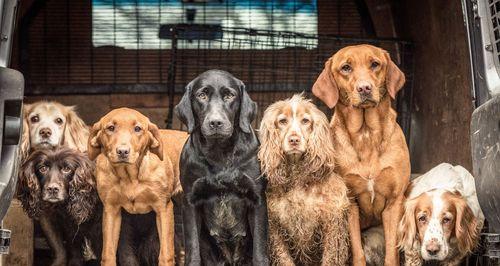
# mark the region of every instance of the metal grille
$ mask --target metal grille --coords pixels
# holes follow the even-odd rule
[[[381,47],[387,50],[406,75],[407,81],[403,90],[399,93],[395,108],[398,112],[398,120],[409,140],[413,74],[412,45],[406,41],[371,39],[349,38],[325,35],[308,35],[289,32],[228,28],[221,29],[221,34],[231,36],[220,40],[205,41],[185,39],[178,36],[187,36],[186,32],[190,31],[190,27],[172,27],[173,45],[170,51],[171,62],[167,84],[171,101],[170,106],[175,106],[174,95],[183,92],[186,84],[203,71],[210,69],[218,69],[227,70],[245,82],[248,91],[259,106],[258,118],[254,126],[257,126],[266,107],[275,101],[289,97],[296,93],[305,92],[306,96],[311,96],[310,92],[314,82],[324,66],[324,62],[337,51],[345,46],[366,43]],[[187,42],[198,49],[175,49]],[[331,111],[322,103],[316,102],[328,115]],[[172,124],[172,112],[168,114],[167,126]],[[253,47],[249,51],[240,47]]]
[[[239,0],[105,0],[80,1],[59,0],[21,1],[18,33],[19,39],[14,50],[13,66],[24,74],[26,81],[26,95],[104,93],[160,93],[166,91],[165,85],[170,58],[171,39],[158,37],[162,28],[179,24],[212,25],[222,27],[229,25],[224,21],[235,21],[231,27],[241,27],[267,30],[317,33],[303,30],[307,28],[342,36],[366,36],[374,33],[365,24],[359,11],[362,1],[352,0],[259,0],[255,1]],[[178,48],[198,49],[198,42],[184,42]],[[244,13],[240,22],[233,17],[235,12]],[[303,9],[312,11],[307,14],[307,20],[301,19]],[[216,13],[210,11],[214,4],[219,6]],[[190,17],[193,10],[197,10],[193,20]],[[99,4],[104,7],[101,11],[97,10]],[[252,49],[240,45],[239,49]],[[214,42],[203,45],[209,48]]]
[[[495,55],[495,59],[494,60],[497,71],[500,73],[500,0],[488,0],[488,4],[489,16],[491,22],[490,27],[490,36],[494,47],[491,48]]]

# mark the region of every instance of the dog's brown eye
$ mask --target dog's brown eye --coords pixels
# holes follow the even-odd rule
[[[143,129],[141,127],[137,126],[135,126],[134,130],[135,132],[139,132]]]
[[[426,222],[426,216],[421,216],[418,218],[419,222]]]
[[[66,166],[62,168],[61,171],[66,174],[71,172],[71,168],[70,168],[67,166]]]
[[[39,172],[42,173],[46,173],[47,172],[49,168],[46,166],[40,166],[38,169]]]
[[[279,118],[279,122],[278,120],[279,124],[284,125],[286,125],[288,121],[287,120],[286,118],[281,118],[280,120]]]
[[[34,115],[36,116],[31,117],[30,121],[33,123],[35,123],[39,122],[39,118],[38,115]]]
[[[111,125],[107,127],[108,131],[113,132],[115,129],[116,128],[112,125]]]
[[[58,124],[61,125],[63,122],[64,121],[60,118],[58,118],[54,121]]]
[[[371,64],[370,68],[372,69],[372,70],[377,68],[377,67],[381,64],[375,61],[374,60]]]
[[[442,219],[442,223],[445,224],[449,223],[451,220],[450,218],[445,217]]]
[[[207,98],[207,94],[204,92],[200,92],[202,93],[199,93],[197,97],[202,100],[206,100]]]
[[[350,65],[346,64],[342,66],[341,69],[342,71],[346,73],[350,73],[352,71],[352,67]]]
[[[309,119],[305,118],[303,118],[302,121],[303,124],[307,124],[311,121]]]

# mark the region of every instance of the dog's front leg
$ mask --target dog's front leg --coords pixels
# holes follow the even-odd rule
[[[348,265],[349,255],[349,235],[346,231],[348,227],[347,223],[346,218],[347,211],[343,212],[337,212],[333,218],[334,219],[329,219],[323,223],[322,230],[324,235],[322,239],[323,249],[322,261],[321,266],[341,265]]]
[[[269,234],[270,240],[270,252],[272,256],[272,265],[283,266],[295,265],[294,261],[290,254],[288,246],[285,242],[280,233],[283,232],[277,224],[271,221],[270,226]]]
[[[385,248],[386,252],[385,257],[385,261],[384,265],[391,266],[399,265],[399,254],[397,246],[397,230],[398,224],[402,217],[404,196],[402,195],[397,198],[388,204],[382,213],[382,218],[384,231],[385,243]]]
[[[266,196],[264,190],[260,194],[260,200],[254,207],[250,209],[248,216],[251,231],[253,240],[253,256],[252,260],[254,265],[269,265],[268,244],[268,222],[267,203]]]
[[[362,246],[361,236],[360,221],[359,208],[356,202],[352,202],[350,206],[349,211],[348,219],[350,240],[351,244],[352,258],[352,265],[357,266],[362,266],[366,265],[366,261],[364,253]]]
[[[196,208],[187,201],[186,195],[189,193],[185,191],[185,194],[183,198],[183,221],[185,248],[185,266],[201,266],[200,246],[199,239],[199,234],[201,226],[201,220],[196,211]]]
[[[174,220],[173,203],[170,199],[166,206],[162,204],[155,210],[156,214],[156,218],[157,230],[159,235],[160,245],[160,249],[158,263],[159,261],[159,266],[167,266],[174,265],[174,226]]]
[[[116,266],[116,255],[118,244],[120,232],[121,224],[121,207],[117,206],[107,205],[105,203],[103,214],[103,245],[101,265],[104,266]]]
[[[40,216],[40,225],[48,242],[49,245],[54,253],[54,259],[51,265],[54,266],[66,266],[67,261],[67,257],[61,233],[55,227],[48,216]]]

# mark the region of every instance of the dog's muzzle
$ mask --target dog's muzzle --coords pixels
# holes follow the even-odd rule
[[[217,115],[213,117],[207,117],[204,122],[202,126],[202,133],[205,137],[210,138],[226,138],[232,135],[233,131],[233,127],[231,122],[227,119],[219,115]]]

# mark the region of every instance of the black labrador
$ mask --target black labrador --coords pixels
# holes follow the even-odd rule
[[[251,257],[238,258],[238,262],[251,261],[253,265],[269,265],[269,260],[267,244],[268,240],[268,222],[265,192],[266,184],[266,179],[261,176],[257,153],[259,142],[251,126],[251,122],[255,118],[257,107],[246,92],[244,83],[227,72],[218,70],[210,70],[201,74],[187,85],[185,93],[180,102],[175,108],[175,112],[182,122],[187,125],[190,136],[183,149],[180,161],[180,179],[184,192],[183,207],[183,219],[185,243],[186,265],[241,265],[233,260],[241,254]],[[225,250],[218,245],[214,234],[216,227],[211,221],[207,221],[202,207],[191,204],[188,199],[192,195],[194,183],[199,179],[213,177],[224,171],[229,172],[236,171],[249,178],[257,196],[255,202],[248,207],[239,206],[246,211],[237,213],[239,219],[247,220],[248,227],[243,242],[248,241],[247,251],[236,254],[223,254],[229,250],[233,253],[239,249],[234,245]]]

